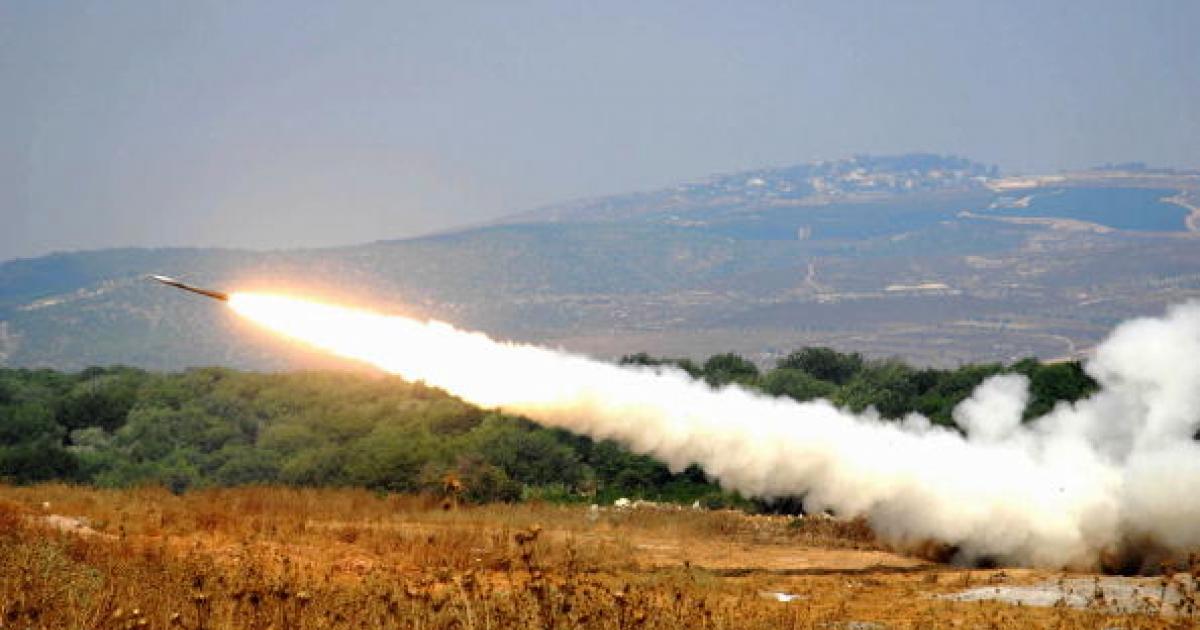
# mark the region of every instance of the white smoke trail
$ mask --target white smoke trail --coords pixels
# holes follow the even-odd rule
[[[1020,420],[1029,392],[1023,375],[990,377],[953,414],[963,433],[931,425],[927,418],[913,414],[902,422],[883,421],[871,413],[854,414],[823,401],[803,403],[760,395],[735,387],[714,390],[678,371],[621,367],[550,349],[499,342],[445,325],[261,294],[234,294],[231,304],[240,314],[281,333],[342,356],[369,362],[388,372],[445,389],[475,404],[522,414],[538,422],[621,443],[635,451],[655,455],[676,471],[697,462],[725,487],[761,498],[804,494],[806,509],[831,509],[844,516],[864,516],[884,539],[900,545],[931,539],[959,547],[965,560],[986,556],[1008,563],[1053,567],[1094,567],[1100,553],[1133,538],[1149,540],[1171,551],[1200,547],[1200,448],[1195,440],[1200,414],[1200,301],[1173,308],[1163,317],[1134,320],[1119,326],[1097,350],[1086,369],[1102,385],[1098,394],[1023,425]]]

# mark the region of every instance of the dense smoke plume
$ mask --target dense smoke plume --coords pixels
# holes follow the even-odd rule
[[[1053,567],[1092,567],[1102,555],[1137,539],[1171,552],[1200,546],[1200,446],[1194,439],[1200,419],[1200,301],[1173,308],[1163,317],[1139,319],[1122,324],[1100,345],[1085,367],[1102,388],[1093,396],[1022,425],[1021,415],[1029,396],[1027,379],[1015,374],[989,378],[953,412],[960,431],[935,426],[915,413],[901,422],[883,421],[874,413],[854,414],[822,400],[804,403],[761,395],[733,386],[715,390],[673,369],[621,367],[558,351],[497,341],[449,326],[262,294],[235,294],[231,304],[241,314],[280,333],[345,357],[367,361],[386,371],[437,386],[478,405],[526,415],[537,422],[620,443],[663,460],[675,471],[697,462],[724,487],[762,498],[803,495],[806,510],[830,509],[842,516],[864,516],[883,539],[900,546],[934,540],[958,548],[963,562],[985,557],[1008,563]]]

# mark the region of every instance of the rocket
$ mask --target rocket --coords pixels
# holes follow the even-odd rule
[[[148,278],[169,286],[181,289],[221,301],[229,301],[229,295],[223,292],[192,286],[181,281],[170,277],[159,275],[149,275]]]

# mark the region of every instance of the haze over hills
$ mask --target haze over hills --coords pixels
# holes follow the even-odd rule
[[[58,254],[0,264],[0,364],[68,368],[119,362],[158,369],[210,364],[262,369],[308,365],[315,357],[288,349],[235,321],[223,308],[145,282],[145,273],[163,273],[222,288],[287,288],[437,318],[504,338],[546,343],[603,356],[635,352],[699,356],[732,349],[762,362],[801,345],[826,345],[929,364],[1077,356],[1122,318],[1160,311],[1165,304],[1200,295],[1200,173],[1152,170],[1137,164],[1041,177],[1004,178],[993,168],[956,157],[915,154],[849,159],[720,175],[659,190],[564,203],[523,213],[499,222],[426,237],[336,248],[263,252],[205,249],[128,249]]]

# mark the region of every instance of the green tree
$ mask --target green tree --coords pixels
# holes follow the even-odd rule
[[[245,439],[234,424],[220,417],[207,414],[198,406],[193,404],[180,409],[140,406],[132,411],[126,424],[116,432],[114,443],[136,460],[161,460],[177,448],[192,448],[201,453],[211,453],[218,450],[227,443]]]
[[[718,386],[733,383],[737,383],[745,385],[754,385],[758,379],[759,373],[758,367],[752,362],[734,353],[725,353],[711,356],[703,365],[703,372],[705,380],[712,386]]]
[[[279,480],[282,458],[278,453],[265,449],[258,449],[242,444],[226,445],[213,456],[218,465],[212,475],[214,482],[220,485],[230,486],[272,482]]]
[[[807,347],[791,353],[777,362],[777,368],[803,371],[817,379],[842,385],[846,383],[864,368],[864,358],[858,353],[843,354],[827,347]]]
[[[345,449],[337,445],[328,444],[321,447],[299,451],[286,457],[280,467],[279,478],[285,483],[296,485],[319,486],[342,485],[349,483],[345,468],[348,455]]]
[[[0,446],[0,479],[22,484],[55,479],[72,480],[78,474],[79,464],[75,456],[66,450],[56,440],[43,438],[9,446]]]
[[[12,446],[44,440],[61,442],[66,431],[56,423],[52,412],[44,404],[28,402],[0,406],[0,446]]]
[[[1028,419],[1047,414],[1060,401],[1073,402],[1090,395],[1098,389],[1098,385],[1083,369],[1082,365],[1077,361],[1043,364],[1030,357],[1013,365],[1013,370],[1030,378],[1030,402],[1023,416]]]
[[[856,375],[835,395],[835,402],[849,407],[856,412],[860,412],[868,407],[874,407],[883,416],[889,418],[899,418],[914,409],[915,398],[920,392],[918,381],[920,377],[908,366],[896,359],[871,363]]]
[[[480,454],[466,454],[459,457],[452,472],[462,485],[464,498],[468,501],[475,503],[500,502],[514,502],[522,497],[522,484],[511,479],[502,468],[488,463]]]
[[[80,373],[80,379],[60,400],[57,413],[59,423],[69,430],[97,426],[111,432],[120,427],[138,399],[140,386],[145,377],[143,372],[127,368],[113,368],[109,369],[93,368]]]
[[[501,416],[490,416],[471,436],[471,450],[480,454],[487,462],[500,468],[512,479],[528,485],[543,485],[559,482],[573,487],[580,481],[584,473],[578,454],[567,444],[560,440],[555,432],[538,427],[526,421],[521,421]]]
[[[1004,368],[998,364],[984,364],[982,365],[966,365],[954,370],[922,370],[917,374],[920,393],[913,403],[915,410],[930,418],[934,423],[946,426],[953,426],[952,409],[969,396],[986,378],[1003,372]]]
[[[689,358],[656,358],[644,352],[622,356],[619,361],[619,365],[652,366],[663,366],[672,367],[683,371],[693,378],[701,378],[704,374],[704,369]]]
[[[803,370],[787,368],[779,368],[769,371],[763,379],[762,386],[763,391],[776,396],[787,396],[799,401],[806,401],[821,398],[830,398],[837,390],[837,386],[831,382],[818,379]]]
[[[414,491],[419,489],[421,484],[421,470],[428,463],[442,458],[439,441],[427,431],[410,431],[397,427],[381,427],[369,435],[355,442],[348,448],[345,472],[349,482],[375,489],[393,491]]]

